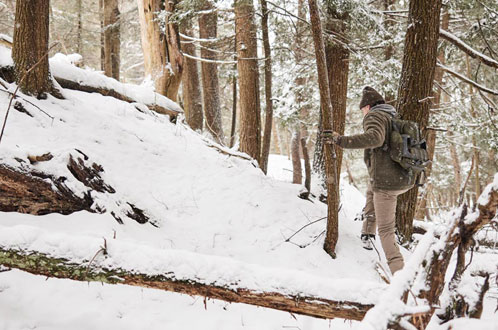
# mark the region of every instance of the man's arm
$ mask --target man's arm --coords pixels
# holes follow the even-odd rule
[[[389,123],[389,119],[384,115],[377,112],[369,113],[365,116],[363,124],[365,133],[351,136],[338,136],[336,140],[336,144],[343,148],[352,149],[359,149],[376,148],[381,146],[384,144],[386,128]]]

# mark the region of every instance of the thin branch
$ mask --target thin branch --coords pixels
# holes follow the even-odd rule
[[[472,48],[459,38],[451,33],[440,28],[440,37],[448,41],[473,58],[477,59],[483,63],[491,67],[498,68],[498,62],[491,58]]]
[[[481,85],[474,81],[468,78],[445,66],[438,62],[436,66],[440,68],[444,71],[469,84],[480,90],[493,95],[498,95],[498,91],[496,90],[489,89],[488,87]]]

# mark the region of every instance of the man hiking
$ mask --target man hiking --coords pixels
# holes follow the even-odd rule
[[[364,222],[361,233],[361,240],[365,249],[372,250],[372,239],[375,239],[376,227],[378,228],[380,239],[390,269],[393,274],[404,267],[404,262],[395,239],[395,216],[397,197],[413,187],[413,180],[407,176],[407,172],[397,163],[392,160],[389,151],[389,140],[392,131],[391,120],[398,115],[394,107],[385,103],[384,98],[374,89],[367,86],[363,91],[360,108],[363,113],[363,125],[364,133],[350,136],[341,136],[336,132],[324,132],[324,138],[327,143],[334,143],[343,148],[356,149],[364,149],[364,160],[368,169],[369,181],[366,196],[366,203],[363,213]]]

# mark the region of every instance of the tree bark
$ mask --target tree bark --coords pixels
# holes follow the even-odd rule
[[[101,72],[105,70],[105,52],[104,31],[104,0],[99,0],[99,10],[100,30],[100,66]]]
[[[50,76],[48,57],[49,27],[49,12],[50,4],[49,0],[40,0],[35,2],[25,1],[16,1],[16,8],[13,42],[12,57],[14,62],[15,78],[16,82],[20,87],[21,91],[26,94],[33,95],[39,98],[44,98],[46,93],[51,93],[55,92]]]
[[[346,109],[349,65],[349,51],[344,45],[349,42],[346,38],[347,30],[347,22],[349,15],[347,11],[339,13],[333,4],[327,5],[327,15],[326,22],[327,30],[334,32],[334,39],[329,37],[325,45],[330,94],[330,98],[332,103],[333,115],[333,130],[343,136],[345,129]],[[336,148],[336,184],[340,185],[340,177],[343,154],[343,148]]]
[[[81,55],[82,55],[83,51],[82,38],[83,38],[82,33],[82,13],[83,9],[82,6],[82,0],[77,0],[77,49],[77,53]]]
[[[436,131],[428,129],[425,133],[425,138],[427,142],[427,148],[429,159],[431,162],[426,169],[425,173],[427,180],[430,176],[432,171],[432,164],[434,157],[436,141]],[[415,219],[424,219],[426,215],[429,219],[428,209],[426,208],[428,195],[432,187],[429,181],[424,188],[418,202],[415,214]],[[432,107],[434,109],[438,109],[441,105],[441,99],[444,99],[441,88],[439,87],[434,90],[434,101]],[[447,5],[442,5],[442,14],[441,25],[443,29],[447,28],[449,24],[449,14]],[[440,86],[442,86],[443,70],[437,67],[434,74],[434,81]],[[438,62],[445,64],[445,48],[441,46],[438,56]],[[457,170],[455,166],[455,173]],[[458,168],[459,170],[459,162],[458,164]]]
[[[93,281],[112,284],[121,284],[162,290],[207,298],[217,299],[233,303],[242,303],[289,312],[293,314],[298,314],[327,319],[340,318],[355,320],[361,320],[372,305],[346,301],[336,301],[329,299],[284,294],[276,292],[262,292],[241,288],[225,287],[206,284],[197,279],[181,280],[175,280],[175,274],[169,274],[151,276],[134,271],[130,272],[117,268],[101,267],[72,263],[62,258],[58,258],[32,251],[27,252],[15,249],[9,249],[2,246],[0,250],[0,264],[32,273],[38,275],[82,281]],[[106,252],[105,246],[101,251]]]
[[[105,0],[104,2],[104,72],[106,76],[111,77],[119,81],[120,75],[120,15],[118,3],[118,0]]]
[[[327,73],[326,60],[322,30],[317,3],[316,0],[308,0],[315,52],[317,65],[322,120],[323,130],[332,130],[332,106],[330,96],[329,83]],[[338,219],[339,197],[339,188],[336,181],[337,176],[336,167],[335,145],[327,145],[325,148],[325,168],[327,188],[327,203],[328,207],[327,218],[327,226],[326,235],[324,243],[324,249],[332,258],[336,257],[335,249],[338,238]]]
[[[291,150],[293,169],[293,181],[291,181],[295,184],[301,184],[302,182],[302,170],[300,152],[300,132],[298,128],[294,128],[294,129],[291,142]]]
[[[240,150],[248,154],[260,163],[261,149],[261,130],[260,107],[259,84],[259,77],[257,57],[257,42],[256,27],[254,21],[254,9],[252,1],[248,0],[235,0],[235,7],[236,30],[237,50],[237,62],[239,82],[240,106],[240,122],[239,126],[240,134]]]
[[[417,122],[424,133],[428,122],[434,76],[437,54],[437,44],[439,32],[440,15],[442,0],[411,0],[409,6],[408,27],[406,35],[402,70],[398,95],[398,104],[397,108],[401,116],[406,120],[412,120]],[[398,197],[396,217],[397,232],[401,235],[402,241],[407,242],[411,240],[413,221],[417,200],[418,187],[414,187],[406,193]]]
[[[176,102],[183,69],[183,57],[180,51],[179,35],[177,24],[169,22],[169,13],[166,17],[164,32],[160,27],[158,13],[164,10],[170,13],[174,12],[177,0],[166,2],[159,0],[137,0],[138,6],[141,34],[142,47],[144,55],[145,75],[151,77],[155,84],[156,92],[166,96]]]
[[[203,127],[203,117],[202,100],[197,60],[186,57],[185,62],[184,71],[182,76],[183,90],[184,108],[186,120],[188,124],[193,130],[198,131],[196,130],[202,131]],[[183,52],[189,55],[196,56],[195,46],[192,41],[186,40],[182,44]],[[191,21],[186,21],[181,24],[182,33],[189,35],[193,35],[193,30],[191,26]]]
[[[267,174],[268,160],[270,151],[271,137],[273,118],[272,89],[272,72],[271,51],[268,30],[268,23],[269,13],[266,0],[260,0],[262,15],[262,31],[265,60],[265,101],[266,105],[265,116],[265,123],[263,141],[261,161],[261,167],[264,173]]]
[[[222,127],[222,121],[220,103],[219,83],[218,74],[218,64],[213,62],[201,62],[203,98],[203,103],[206,127],[215,140],[220,144],[224,144],[224,133]],[[214,6],[209,0],[204,0],[203,10],[207,13],[202,13],[199,17],[199,31],[201,39],[217,39],[217,21],[218,17],[217,12],[213,10]],[[215,51],[210,50],[216,48],[216,42],[204,42],[200,52],[202,58],[215,61],[217,58]]]

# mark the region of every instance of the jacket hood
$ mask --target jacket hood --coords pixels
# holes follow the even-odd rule
[[[397,111],[396,110],[392,105],[386,104],[378,104],[370,109],[370,111],[376,110],[385,112],[393,116],[395,116],[397,115]]]

